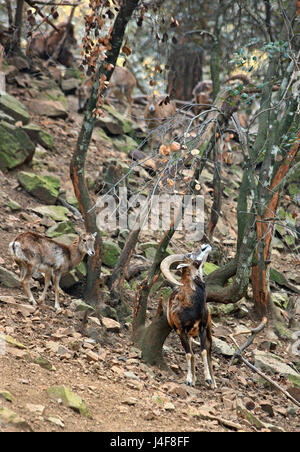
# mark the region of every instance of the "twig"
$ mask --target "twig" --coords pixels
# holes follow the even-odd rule
[[[34,1],[30,0],[25,0],[26,3],[31,7],[35,9],[36,9],[37,13],[44,19],[44,21],[48,24],[54,29],[58,32],[59,32],[59,29],[43,14],[38,6],[36,6]]]

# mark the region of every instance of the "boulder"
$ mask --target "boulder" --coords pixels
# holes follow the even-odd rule
[[[277,355],[258,350],[254,350],[253,353],[254,362],[255,366],[269,374],[277,374],[281,375],[289,380],[295,387],[300,387],[300,374],[287,364],[286,364],[282,358]]]
[[[41,116],[45,116],[53,118],[60,118],[64,119],[68,117],[68,113],[65,106],[59,101],[47,100],[33,99],[28,106],[29,110],[34,114]]]
[[[70,77],[72,78],[64,79],[62,80],[61,84],[61,88],[64,93],[69,94],[73,94],[80,84],[80,80],[78,78]]]
[[[102,321],[103,326],[105,327],[107,331],[116,333],[120,332],[121,327],[120,323],[115,320],[112,319],[107,317],[102,317],[101,321]]]
[[[21,185],[28,193],[37,198],[43,202],[47,204],[53,204],[56,202],[59,192],[60,187],[60,183],[59,179],[53,176],[47,175],[43,176],[32,173],[26,172],[20,172],[18,176],[18,180]]]
[[[75,230],[71,222],[69,221],[62,221],[53,226],[52,226],[47,230],[46,235],[46,236],[50,238],[54,238],[63,235],[71,234],[75,232]]]
[[[47,149],[51,150],[53,146],[53,139],[51,135],[41,129],[41,127],[33,123],[24,126],[23,129],[25,132],[34,143],[38,143],[39,144],[46,149]]]
[[[103,246],[102,263],[107,266],[111,268],[115,267],[118,261],[121,251],[120,247],[114,242],[110,240],[103,242]]]
[[[70,213],[68,209],[62,206],[59,206],[50,205],[46,206],[38,206],[31,209],[34,212],[50,218],[55,221],[67,221],[67,214]]]
[[[6,122],[3,120],[0,124],[0,169],[13,169],[19,166],[32,160],[35,149],[35,146],[24,131],[20,128]]]
[[[3,267],[0,267],[0,284],[4,285],[6,287],[12,288],[16,288],[20,287],[20,285],[19,278],[12,272],[8,270]]]
[[[235,349],[227,344],[226,342],[216,337],[213,337],[213,347],[216,353],[224,356],[229,357],[233,356],[235,352]]]
[[[3,94],[0,94],[0,111],[4,112],[6,114],[15,119],[15,121],[20,121],[24,124],[28,124],[30,121],[30,116],[23,104],[20,102],[15,98],[7,93],[5,94],[1,93]]]
[[[21,417],[13,411],[5,407],[0,407],[0,419],[1,423],[14,425],[12,426],[30,431],[32,431],[32,429],[30,425]]]

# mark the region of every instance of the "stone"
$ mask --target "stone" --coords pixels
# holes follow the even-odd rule
[[[115,267],[118,261],[121,251],[120,247],[117,244],[110,240],[103,242],[103,246],[102,263],[107,266],[111,268]]]
[[[0,406],[0,421],[4,423],[5,424],[10,424],[18,428],[24,429],[29,431],[33,431],[30,425],[23,418],[13,411],[7,408],[3,407]]]
[[[93,352],[92,350],[88,350],[86,353],[85,351],[87,359],[90,361],[97,362],[99,361],[99,357],[98,353]]]
[[[0,398],[1,398],[7,401],[12,403],[13,402],[13,398],[10,392],[5,390],[0,390]]]
[[[110,318],[106,317],[102,317],[101,321],[102,321],[103,326],[105,327],[108,332],[112,332],[116,333],[120,332],[121,327],[120,323]]]
[[[175,406],[174,404],[170,402],[166,402],[164,405],[164,409],[167,411],[175,411]]]
[[[278,374],[283,376],[289,380],[295,387],[300,387],[300,374],[296,372],[293,368],[286,364],[281,357],[273,354],[258,350],[255,350],[252,352],[254,360],[254,365],[263,371],[273,374]]]
[[[16,202],[12,200],[11,200],[6,203],[6,206],[10,208],[10,210],[14,212],[14,211],[18,211],[22,209],[22,208],[19,203]]]
[[[62,80],[61,85],[62,91],[66,94],[70,94],[74,93],[77,88],[78,88],[80,84],[80,80],[78,78],[72,77],[71,78],[65,79]]]
[[[52,417],[54,416],[46,418],[47,421],[53,424],[62,428],[64,428],[64,424],[62,420],[60,418],[56,417]]]
[[[52,136],[48,133],[44,131],[43,131],[41,127],[33,123],[29,123],[31,124],[26,125],[22,128],[32,141],[39,144],[44,148],[47,149],[52,150],[53,146],[53,140]]]
[[[42,416],[44,412],[45,408],[46,407],[42,405],[30,404],[32,403],[27,403],[26,405],[26,409],[30,412],[37,415]]]
[[[113,140],[113,144],[116,149],[121,152],[128,154],[136,149],[138,149],[139,145],[138,144],[134,139],[127,135],[123,135],[122,138],[123,139],[117,139]],[[148,164],[149,167],[149,162],[147,162]]]
[[[59,193],[60,185],[60,181],[57,177],[50,175],[45,175],[43,176],[32,173],[26,172],[20,172],[18,175],[18,180],[21,185],[28,193],[37,198],[43,202],[47,204],[55,204]]]
[[[65,119],[68,117],[68,113],[65,107],[62,102],[50,100],[32,99],[28,105],[29,110],[33,113],[40,116],[46,116],[52,118],[60,118]]]
[[[75,233],[75,230],[73,224],[69,221],[62,221],[55,225],[50,227],[46,232],[46,236],[50,238],[54,238],[59,236],[64,235]]]
[[[55,371],[56,369],[54,365],[47,359],[42,357],[42,356],[38,356],[34,361],[35,364],[37,364],[41,367],[47,370],[51,371]]]
[[[28,124],[30,121],[30,116],[23,104],[18,100],[14,97],[6,93],[7,94],[0,93],[0,111],[1,111],[13,118],[17,121],[21,121],[24,124]]]
[[[33,208],[31,208],[32,211],[39,214],[50,218],[53,220],[58,222],[63,221],[67,221],[68,219],[67,214],[68,216],[69,211],[68,209],[62,206],[58,206],[51,205],[47,206],[37,206]]]
[[[226,342],[218,338],[214,337],[213,338],[213,347],[216,353],[224,356],[229,357],[233,356],[235,352],[235,349],[227,344]]]
[[[76,312],[84,312],[89,310],[93,311],[96,309],[90,305],[89,305],[86,303],[81,299],[76,299],[74,300],[73,300],[70,306],[70,308]]]
[[[0,284],[4,285],[5,287],[14,288],[18,288],[21,286],[19,280],[19,278],[12,272],[0,266]]]
[[[90,418],[92,417],[90,412],[84,400],[79,396],[72,391],[72,390],[65,386],[55,386],[47,389],[48,395],[56,400],[61,402],[65,406],[70,408],[77,412],[79,412],[82,416]]]
[[[19,166],[32,160],[35,149],[35,145],[29,138],[25,132],[21,128],[2,121],[0,124],[0,169],[13,169]]]
[[[245,419],[256,428],[259,430],[260,430],[266,427],[266,425],[261,421],[252,413],[244,407],[242,403],[239,401],[238,400],[236,409],[237,411],[237,415]]]
[[[132,397],[129,397],[125,399],[122,402],[122,404],[127,404],[125,405],[133,406],[137,404],[138,400],[136,398]]]

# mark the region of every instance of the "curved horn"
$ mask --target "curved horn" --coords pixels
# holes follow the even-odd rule
[[[162,261],[160,267],[162,273],[169,283],[174,284],[172,285],[182,286],[183,284],[176,280],[174,276],[171,274],[170,267],[173,263],[178,262],[183,262],[185,256],[180,254],[175,254],[177,255],[173,255],[169,256]]]

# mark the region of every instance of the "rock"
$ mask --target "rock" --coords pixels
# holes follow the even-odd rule
[[[110,240],[103,242],[103,246],[102,263],[107,266],[111,268],[115,267],[118,261],[121,251],[120,247],[117,244]]]
[[[13,169],[23,164],[32,160],[35,148],[35,146],[24,131],[20,128],[5,122],[0,122],[0,169]]]
[[[85,279],[87,271],[86,266],[84,262],[80,262],[75,269],[71,270],[70,272],[63,275],[61,279],[60,287],[63,289],[67,289],[79,283]]]
[[[10,424],[18,428],[24,429],[32,432],[33,431],[30,425],[21,417],[13,411],[7,408],[3,407],[0,406],[0,421],[4,423],[5,424]]]
[[[53,176],[47,175],[43,176],[32,173],[26,172],[20,172],[18,175],[19,182],[26,191],[33,196],[39,199],[47,204],[53,204],[56,202],[59,192],[60,187],[60,183],[59,179]]]
[[[60,402],[61,401],[65,406],[70,408],[77,412],[79,412],[82,416],[90,418],[92,417],[88,408],[86,404],[82,398],[73,392],[68,387],[64,386],[55,386],[47,389],[47,392],[50,397],[55,399]]]
[[[26,125],[22,128],[33,142],[36,143],[40,144],[43,148],[47,149],[52,150],[53,146],[53,140],[52,136],[48,133],[42,130],[41,127],[33,123],[29,123],[31,124]]]
[[[0,284],[10,288],[18,288],[21,286],[19,280],[19,279],[15,274],[8,270],[3,267],[0,266]]]
[[[287,391],[293,398],[299,402],[300,402],[300,388],[294,387],[295,386],[290,386],[287,390]]]
[[[0,122],[4,121],[5,122],[11,124],[15,124],[15,119],[10,116],[6,114],[2,111],[0,109]]]
[[[46,236],[50,238],[54,238],[59,236],[64,235],[75,233],[75,229],[70,221],[63,221],[49,228],[46,233]]]
[[[139,378],[135,373],[130,371],[126,371],[124,374],[124,377],[135,380],[139,380]]]
[[[16,202],[12,200],[11,200],[7,202],[6,205],[8,207],[14,212],[14,211],[18,211],[22,209],[22,208],[19,203]]]
[[[265,403],[264,402],[260,403],[260,405],[261,409],[271,417],[274,417],[274,411],[272,405],[269,403]]]
[[[8,58],[7,61],[8,64],[13,66],[17,68],[19,72],[20,71],[27,71],[30,69],[30,65],[28,59],[22,56],[18,55],[14,55],[14,56]]]
[[[28,124],[30,121],[30,116],[23,104],[17,100],[17,99],[10,95],[6,93],[7,94],[0,93],[0,111],[4,112],[6,114],[15,119],[15,121],[20,121],[24,124]]]
[[[129,397],[125,399],[122,402],[122,404],[129,405],[129,406],[133,406],[137,404],[138,400],[136,398],[132,397]]]
[[[47,370],[51,371],[55,371],[56,369],[48,359],[44,358],[41,355],[34,360],[34,363],[39,365],[41,367]]]
[[[239,401],[238,400],[236,409],[237,411],[237,415],[241,417],[246,420],[256,428],[260,430],[266,427],[266,425],[261,421],[252,413],[244,407],[242,403]]]
[[[61,85],[62,91],[66,94],[73,94],[80,84],[80,80],[77,78],[71,77],[73,78],[64,79],[62,80]]]
[[[108,332],[112,332],[116,333],[120,332],[121,327],[120,323],[110,318],[106,317],[102,317],[102,320],[101,318],[104,327],[105,327]]]
[[[89,310],[93,311],[96,309],[90,305],[89,305],[86,303],[81,299],[76,299],[74,300],[73,300],[70,306],[71,309],[76,312],[82,312],[89,311]]]
[[[52,118],[60,118],[65,119],[68,117],[68,113],[65,107],[62,102],[50,100],[32,99],[28,105],[29,110],[33,113],[40,116],[46,116]]]
[[[26,350],[27,348],[26,346],[16,340],[12,337],[8,335],[4,335],[3,333],[0,333],[0,340],[4,340],[6,344],[10,345],[10,346],[18,348],[22,350]]]
[[[235,349],[227,344],[226,342],[218,338],[214,337],[213,338],[213,347],[215,351],[217,354],[221,354],[225,356],[230,357],[234,355],[235,351]]]
[[[253,350],[254,365],[263,371],[273,374],[279,374],[283,376],[289,380],[295,387],[300,387],[300,374],[296,372],[293,368],[286,364],[282,358],[276,355],[262,351],[258,350]]]
[[[70,245],[74,242],[77,236],[77,234],[64,234],[60,236],[55,238],[54,240],[59,243],[61,243],[69,246]]]
[[[64,424],[62,420],[60,418],[56,417],[50,417],[46,418],[46,420],[53,424],[62,428],[64,428]]]
[[[134,133],[134,124],[132,121],[128,120],[128,118],[123,115],[113,107],[110,105],[104,105],[103,108],[110,116],[114,121],[118,123],[121,128],[121,130],[120,134],[131,135],[131,137]]]
[[[42,405],[30,404],[32,403],[27,403],[26,405],[26,409],[30,412],[37,415],[42,416],[44,412],[45,408],[46,407]]]
[[[58,206],[51,205],[47,206],[38,206],[30,209],[34,212],[50,218],[55,221],[59,222],[63,221],[67,221],[68,219],[67,214],[68,216],[69,211],[68,209],[62,206]]]
[[[166,402],[164,405],[164,409],[167,411],[175,411],[175,406],[174,404],[170,402]]]
[[[2,398],[7,401],[12,403],[13,399],[13,398],[10,392],[5,390],[0,390],[0,398]]]
[[[98,353],[92,352],[94,351],[88,350],[90,351],[85,352],[86,356],[89,361],[97,362],[99,361],[99,357]]]
[[[114,139],[113,142],[114,147],[119,151],[128,154],[136,149],[138,149],[139,145],[134,139],[127,135],[123,135],[121,139]],[[149,161],[147,161],[148,166],[149,168]],[[150,168],[155,170],[157,169],[152,168]]]

